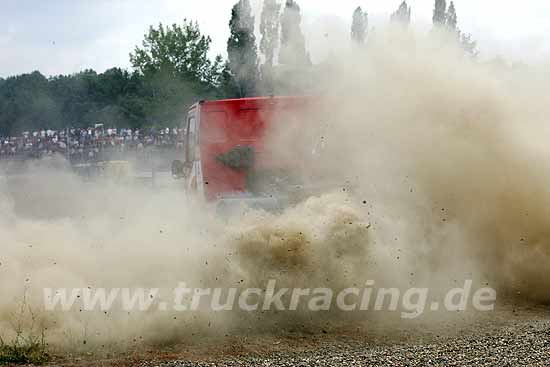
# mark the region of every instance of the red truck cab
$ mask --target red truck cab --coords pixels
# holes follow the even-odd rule
[[[182,130],[182,137],[185,153],[182,161],[175,161],[173,165],[173,174],[185,180],[185,185],[188,191],[195,192],[211,201],[229,197],[258,194],[254,188],[254,174],[260,172],[272,172],[283,168],[280,162],[275,162],[267,143],[268,136],[275,124],[287,124],[286,129],[299,129],[299,126],[291,126],[291,124],[300,124],[299,120],[288,116],[298,116],[300,111],[304,111],[311,102],[310,97],[258,97],[256,98],[234,99],[211,101],[202,101],[191,106]]]

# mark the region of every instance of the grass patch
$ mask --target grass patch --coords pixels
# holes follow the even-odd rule
[[[26,292],[18,309],[11,317],[11,322],[12,330],[10,339],[6,342],[0,335],[0,364],[29,364],[40,365],[50,360],[50,356],[46,350],[45,333],[46,329],[42,323],[38,321],[30,306],[26,300]]]
[[[0,338],[0,364],[43,364],[48,361],[50,357],[46,350],[45,344],[42,342],[38,343],[36,342],[12,343],[6,344]]]

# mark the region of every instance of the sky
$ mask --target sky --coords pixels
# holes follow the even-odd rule
[[[237,0],[0,0],[0,78],[38,70],[47,75],[68,74],[91,68],[100,72],[112,67],[130,68],[128,55],[142,40],[145,33],[150,25],[180,23],[185,18],[197,21],[203,33],[210,35],[213,39],[212,52],[224,55],[226,42],[229,34],[228,25],[231,8]],[[460,28],[478,41],[481,57],[486,58],[501,56],[515,61],[532,62],[549,59],[550,53],[550,0],[455,0]],[[369,13],[370,26],[376,28],[386,24],[390,15],[403,0],[297,0],[302,9],[304,31],[313,60],[321,60],[326,53],[337,52],[348,35],[353,11],[358,5]],[[412,9],[412,23],[420,30],[430,30],[433,0],[407,0]],[[258,22],[261,9],[261,0],[251,0]]]

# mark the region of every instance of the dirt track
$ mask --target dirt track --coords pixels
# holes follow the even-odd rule
[[[230,335],[220,339],[194,340],[187,343],[164,348],[136,348],[131,354],[111,359],[103,359],[90,356],[76,359],[60,359],[50,365],[81,366],[140,366],[144,367],[215,366],[370,366],[382,365],[403,366],[444,366],[448,365],[501,366],[550,366],[550,306],[508,305],[501,306],[494,312],[481,315],[458,315],[450,320],[404,322],[372,320],[361,326],[348,324],[326,329],[302,331],[285,331],[277,335],[238,336]]]

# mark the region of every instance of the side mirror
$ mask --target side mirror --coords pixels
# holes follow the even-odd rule
[[[171,168],[172,176],[177,179],[182,179],[186,177],[186,167],[184,163],[182,161],[178,160],[174,160],[172,163]]]

